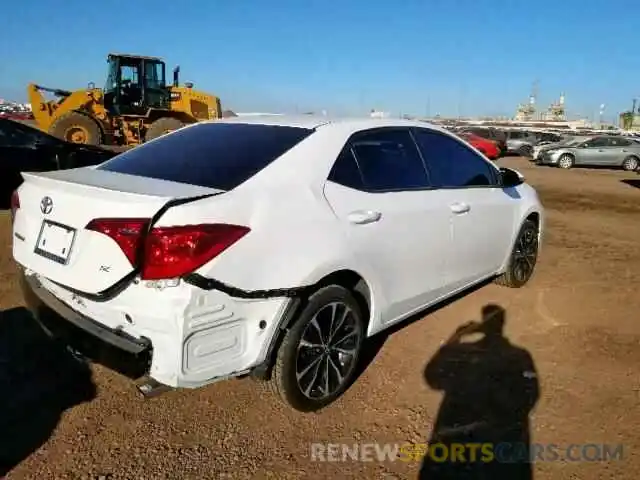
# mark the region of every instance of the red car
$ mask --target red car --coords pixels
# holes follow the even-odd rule
[[[492,141],[470,133],[466,132],[459,134],[460,138],[461,138],[478,150],[491,160],[495,160],[500,157],[500,149],[497,144],[498,143]]]

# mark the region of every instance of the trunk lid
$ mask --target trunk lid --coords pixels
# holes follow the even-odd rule
[[[98,218],[152,218],[169,200],[219,193],[220,190],[90,168],[79,168],[68,170],[39,173],[23,173],[24,182],[18,190],[20,205],[15,217],[13,229],[13,257],[19,264],[53,281],[74,289],[89,293],[98,293],[110,287],[132,271],[133,267],[123,251],[115,241],[103,234],[85,229],[91,220]]]

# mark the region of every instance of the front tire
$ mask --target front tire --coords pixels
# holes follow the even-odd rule
[[[311,295],[302,311],[286,334],[279,348],[269,383],[273,392],[277,394],[284,402],[294,409],[303,412],[317,411],[333,402],[347,390],[354,379],[361,352],[366,330],[366,323],[359,304],[351,292],[342,286],[332,285],[320,289]]]
[[[622,164],[622,168],[626,171],[635,171],[638,167],[639,163],[637,158],[633,156],[626,157]]]
[[[561,168],[566,169],[571,169],[574,165],[574,157],[569,154],[564,154],[559,158],[558,162],[558,166]]]
[[[505,272],[494,280],[499,285],[511,288],[519,288],[525,285],[529,280],[533,274],[537,262],[539,229],[535,222],[527,218],[523,224],[515,241]]]
[[[524,157],[532,157],[533,155],[533,149],[531,146],[527,145],[522,145],[518,150],[518,152],[519,156]]]
[[[101,144],[102,140],[102,132],[97,122],[90,116],[77,112],[70,112],[63,115],[52,124],[49,130],[50,134],[67,142],[71,143],[92,145],[96,146]]]

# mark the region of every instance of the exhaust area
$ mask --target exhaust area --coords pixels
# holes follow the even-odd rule
[[[149,377],[144,377],[136,386],[139,393],[146,399],[156,397],[160,395],[169,391],[173,390],[173,387],[160,383],[153,379]]]

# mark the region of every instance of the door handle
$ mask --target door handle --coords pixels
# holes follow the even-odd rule
[[[380,212],[378,212],[367,210],[358,210],[348,214],[348,219],[351,223],[356,224],[364,224],[373,223],[379,221],[382,215]]]
[[[468,204],[464,203],[457,202],[450,205],[450,208],[453,213],[458,214],[466,213],[466,212],[470,211],[470,207]]]

